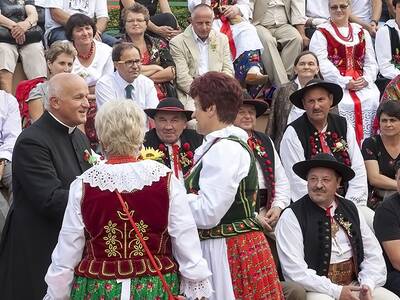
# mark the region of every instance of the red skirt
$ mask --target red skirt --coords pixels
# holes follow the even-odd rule
[[[226,239],[231,277],[236,300],[277,300],[284,299],[275,264],[269,245],[263,233],[258,231],[243,234],[230,238]]]

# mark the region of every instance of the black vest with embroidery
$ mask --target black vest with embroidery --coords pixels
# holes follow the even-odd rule
[[[275,196],[275,188],[274,190],[275,182],[275,163],[274,150],[272,142],[270,138],[266,134],[257,131],[253,131],[253,137],[260,141],[260,145],[264,148],[262,149],[252,149],[255,157],[261,167],[263,176],[265,181],[267,192],[267,198],[261,199],[259,196],[258,206],[256,209],[257,212],[262,207],[270,208]]]
[[[391,62],[397,69],[400,69],[400,42],[399,35],[396,29],[392,27],[386,25],[384,25],[388,27],[389,35],[390,36],[391,50],[392,57]]]
[[[345,118],[335,114],[329,113],[327,118],[328,124],[326,132],[325,140],[329,147],[331,152],[339,162],[341,162],[351,167],[351,161],[346,147],[341,148],[337,146],[339,143],[345,146],[347,145],[346,138],[347,140],[347,123]],[[303,147],[305,159],[308,160],[317,154],[322,152],[322,148],[320,142],[317,129],[312,125],[305,112],[303,115],[288,125],[293,127]]]
[[[330,217],[326,215],[325,210],[318,206],[310,199],[307,194],[300,199],[289,206],[294,213],[300,225],[303,237],[304,251],[304,258],[309,268],[315,270],[319,276],[327,276],[330,264],[331,250],[331,234]],[[337,200],[337,203],[334,218],[339,226],[344,230],[350,242],[352,248],[354,264],[356,268],[356,275],[364,258],[364,253],[361,233],[360,228],[360,220],[356,206],[351,201],[344,199]]]

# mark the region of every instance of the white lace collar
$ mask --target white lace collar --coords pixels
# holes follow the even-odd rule
[[[96,165],[91,168],[78,177],[82,179],[84,183],[88,183],[92,187],[97,187],[103,190],[108,190],[112,192],[116,190],[120,192],[124,191],[129,192],[139,189],[143,189],[144,186],[150,186],[152,183],[157,181],[171,171],[169,168],[162,164],[151,160],[138,161],[140,162],[117,164],[104,164]]]

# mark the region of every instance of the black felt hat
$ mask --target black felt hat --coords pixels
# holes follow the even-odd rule
[[[343,92],[342,88],[338,85],[334,83],[332,83],[319,79],[312,79],[301,89],[294,92],[289,97],[291,102],[297,107],[301,109],[304,109],[303,105],[303,101],[304,95],[307,91],[316,87],[320,87],[326,89],[329,93],[333,95],[333,102],[331,106],[332,107],[336,106],[341,100],[343,96]]]
[[[319,153],[309,160],[302,161],[297,163],[293,165],[293,171],[300,177],[305,180],[307,180],[307,176],[309,171],[313,168],[317,168],[319,167],[333,169],[341,176],[343,181],[349,181],[355,176],[355,172],[351,168],[344,164],[337,161],[333,155],[326,153]]]
[[[194,111],[186,110],[184,109],[184,105],[176,98],[172,97],[166,97],[168,98],[161,99],[159,103],[156,108],[154,108],[144,109],[145,113],[151,118],[154,119],[155,114],[160,111],[169,112],[180,112],[184,113],[188,121],[191,120],[191,116],[193,112]]]
[[[269,106],[268,105],[265,101],[256,99],[254,99],[247,93],[249,92],[244,91],[243,94],[243,104],[249,105],[253,105],[255,107],[256,111],[256,117],[258,117],[262,115],[267,110]]]

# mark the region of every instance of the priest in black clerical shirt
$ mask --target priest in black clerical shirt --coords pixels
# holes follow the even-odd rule
[[[77,75],[63,73],[54,76],[49,82],[48,98],[44,104],[46,110],[40,119],[22,132],[16,143],[13,154],[13,185],[14,201],[9,211],[0,244],[0,265],[1,299],[8,300],[26,299],[35,300],[42,299],[46,292],[46,285],[44,277],[51,261],[51,254],[57,242],[59,232],[67,203],[70,183],[79,175],[89,168],[90,164],[86,160],[85,150],[90,151],[88,139],[77,126],[86,122],[86,114],[89,107],[87,96],[89,92],[85,81]]]

